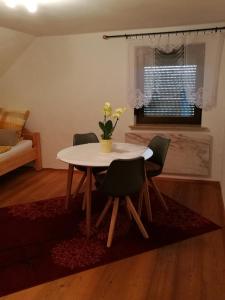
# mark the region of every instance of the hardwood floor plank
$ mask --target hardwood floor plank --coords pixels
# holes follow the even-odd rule
[[[3,300],[104,300],[190,300],[225,300],[225,228],[206,234],[122,260],[83,272],[69,276],[9,295],[1,298]],[[42,170],[38,172],[31,169],[24,168],[0,177],[0,207],[65,195],[67,170]],[[199,182],[184,180],[166,179],[160,178],[156,181],[161,191],[167,194],[174,199],[220,225],[224,225],[224,209],[220,189],[218,183],[212,182]],[[73,186],[73,191],[75,191],[78,180],[74,175]]]

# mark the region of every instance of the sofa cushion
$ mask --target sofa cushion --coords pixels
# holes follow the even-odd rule
[[[12,146],[16,145],[19,140],[18,134],[17,130],[13,129],[0,129],[0,146]]]
[[[2,116],[0,119],[0,128],[5,129],[16,129],[18,133],[19,137],[20,137],[25,124],[27,120],[29,115],[29,111],[13,111],[3,110]]]

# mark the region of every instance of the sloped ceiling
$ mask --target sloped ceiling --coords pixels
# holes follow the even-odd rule
[[[39,8],[36,14],[29,14],[24,7],[19,6],[13,10],[5,6],[4,0],[0,0],[0,26],[9,28],[35,35],[54,35],[69,34],[91,32],[97,32],[132,29],[177,26],[197,24],[216,23],[225,22],[225,0],[144,0],[49,0],[37,0],[39,3]]]
[[[19,5],[14,10],[6,6],[4,0],[0,0],[0,78],[31,43],[36,36],[74,34],[78,33],[99,32],[145,28],[164,27],[212,23],[220,23],[225,21],[225,0],[203,0],[196,0],[106,0],[39,0],[39,7],[37,13],[31,15],[23,6]]]
[[[16,60],[29,45],[30,45],[34,38],[33,36],[16,31],[0,27],[0,78]]]

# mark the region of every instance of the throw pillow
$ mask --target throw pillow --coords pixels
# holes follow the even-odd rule
[[[11,146],[0,146],[0,154],[8,151],[11,149]]]
[[[3,113],[2,117],[0,120],[0,128],[5,128],[10,129],[8,128],[16,129],[18,133],[19,137],[20,137],[25,124],[27,120],[29,115],[29,111],[8,111],[4,110]]]
[[[0,129],[0,146],[12,146],[16,145],[19,140],[18,135],[18,134],[17,130],[13,129]]]

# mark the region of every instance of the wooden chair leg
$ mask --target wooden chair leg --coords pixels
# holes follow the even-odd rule
[[[141,218],[142,208],[144,193],[145,185],[144,183],[139,193],[138,206],[138,213]]]
[[[107,247],[109,248],[111,246],[113,238],[115,227],[118,211],[119,205],[119,198],[117,197],[114,199],[113,208],[111,219],[109,231],[107,243]]]
[[[73,198],[76,198],[77,194],[79,193],[80,189],[83,184],[84,181],[86,177],[86,173],[82,173],[82,176],[74,193],[73,194]]]
[[[109,197],[107,202],[102,212],[97,221],[95,226],[96,228],[99,227],[100,223],[101,224],[105,217],[108,211],[111,206],[113,198],[111,197]]]
[[[144,187],[145,187],[144,190],[144,198],[147,214],[147,218],[149,222],[152,222],[153,218],[152,217],[152,212],[150,198],[148,186],[147,182],[145,182]]]
[[[86,193],[84,193],[82,201],[82,210],[84,211],[86,207]]]
[[[132,203],[131,198],[130,200],[129,196],[126,196],[126,199],[128,207],[130,211],[136,222],[136,223],[144,238],[148,239],[149,237],[149,236],[137,212],[135,209],[135,208]]]
[[[168,210],[168,207],[162,195],[154,181],[153,178],[148,179],[150,180],[150,184],[151,183],[153,188],[161,203],[163,207],[167,210]]]
[[[131,213],[127,204],[127,200],[124,205],[125,205],[125,209],[128,217],[131,221],[132,220],[132,216]]]
[[[87,176],[86,176],[84,181],[83,186],[85,186],[85,189],[82,202],[82,210],[84,211],[86,207],[86,196],[87,182]]]
[[[70,164],[69,165],[68,169],[67,182],[67,186],[66,197],[65,208],[67,209],[69,205],[69,201],[71,196],[71,192],[72,182],[74,169],[74,165]]]

